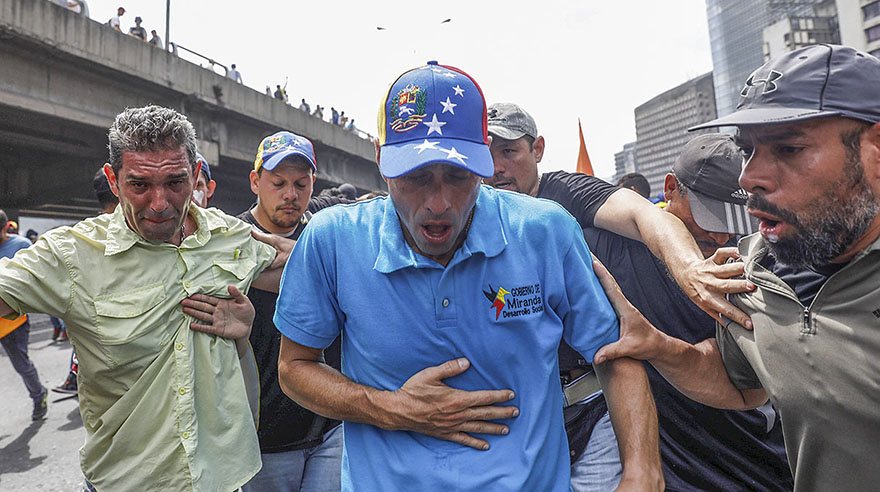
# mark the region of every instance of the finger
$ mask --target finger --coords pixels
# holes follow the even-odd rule
[[[252,236],[257,240],[267,244],[274,247],[278,244],[278,236],[273,235],[264,233],[253,228],[251,231]]]
[[[212,325],[203,324],[194,322],[190,323],[190,328],[195,331],[201,332],[219,336],[223,334],[218,329]]]
[[[741,262],[734,262],[732,263],[727,263],[713,266],[707,269],[706,273],[720,279],[726,279],[743,275],[744,271],[744,264]]]
[[[207,324],[211,324],[213,320],[213,315],[185,306],[183,308],[183,312],[188,315],[194,318]]]
[[[468,421],[462,423],[455,427],[457,431],[476,434],[505,435],[509,434],[509,430],[508,426],[491,422],[477,421]]]
[[[454,390],[453,398],[453,402],[458,404],[458,407],[462,409],[491,406],[500,403],[504,403],[515,399],[515,393],[507,388],[500,390],[480,390],[474,391]],[[509,416],[497,417],[494,418],[508,418]],[[516,408],[514,407],[501,407],[504,408]]]
[[[215,297],[203,294],[194,294],[185,299],[206,303],[213,305],[217,305],[221,299]]]
[[[720,248],[710,257],[713,262],[719,265],[725,263],[730,259],[739,259],[740,255],[737,247],[723,247],[725,248]]]
[[[722,325],[726,325],[727,321],[722,316],[733,321],[748,330],[752,330],[752,323],[748,315],[721,296],[716,295],[706,300],[704,304],[699,306]]]
[[[185,299],[181,301],[181,305],[186,308],[206,314],[209,319],[214,312],[216,308],[215,306],[205,302],[192,300],[193,299]]]
[[[457,418],[461,421],[483,421],[507,419],[514,418],[519,415],[519,409],[514,406],[506,406],[491,405],[487,406],[473,407],[456,413],[449,417]]]
[[[488,450],[489,446],[488,442],[474,437],[462,432],[454,432],[452,433],[445,433],[429,434],[436,438],[458,443],[478,450]]]
[[[418,372],[414,377],[424,378],[433,381],[440,381],[455,376],[464,372],[470,367],[470,362],[465,358],[459,358],[447,361],[439,365],[426,368]]]
[[[714,291],[719,294],[735,294],[753,291],[756,287],[752,282],[744,279],[729,279],[725,280],[719,280],[711,284]]]

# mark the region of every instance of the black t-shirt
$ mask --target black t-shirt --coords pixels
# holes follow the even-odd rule
[[[741,412],[719,410],[696,403],[679,392],[652,367],[645,364],[658,411],[661,454],[667,490],[779,491],[792,489],[793,483],[785,453],[781,427],[776,417],[770,423],[766,414],[756,410]],[[606,231],[590,228],[584,231],[590,248],[616,278],[624,294],[639,311],[660,330],[690,343],[696,343],[715,336],[715,321],[692,303],[671,278],[663,264],[643,244]],[[773,426],[768,433],[768,424]]]
[[[563,206],[578,222],[581,228],[592,227],[595,214],[605,202],[618,188],[598,178],[578,173],[571,173],[563,171],[555,171],[541,176],[537,197],[552,200]],[[575,368],[588,365],[585,359],[565,342],[561,341],[558,354],[560,370],[565,372]]]
[[[253,288],[248,292],[248,297],[254,306],[256,312],[252,330],[249,340],[253,348],[260,376],[260,413],[258,435],[261,452],[266,453],[280,452],[311,447],[321,442],[322,435],[339,424],[339,421],[326,419],[300,406],[283,393],[278,382],[278,360],[280,348],[281,334],[275,326],[273,320],[277,298],[277,294]],[[325,362],[338,370],[340,366],[340,342],[338,338],[324,352]],[[343,199],[317,200],[313,198],[309,204],[308,210],[311,214],[325,207],[339,203],[348,203]],[[268,232],[260,226],[248,209],[237,217],[255,226],[264,232]],[[288,237],[298,239],[306,224],[302,222]]]
[[[828,278],[844,267],[847,263],[831,264],[822,267],[810,268],[793,267],[778,262],[772,254],[768,253],[758,263],[770,271],[792,288],[803,306],[810,306],[815,297]]]

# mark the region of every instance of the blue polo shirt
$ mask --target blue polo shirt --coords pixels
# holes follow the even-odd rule
[[[503,422],[511,428],[508,436],[480,436],[491,444],[486,452],[412,432],[383,430],[369,425],[345,422],[342,490],[520,490],[569,491],[569,457],[562,415],[562,399],[557,360],[558,343],[562,337],[590,361],[598,348],[619,338],[617,318],[592,270],[591,257],[578,224],[561,206],[552,202],[482,186],[479,193],[470,233],[446,267],[414,252],[405,241],[392,199],[385,198],[335,207],[316,214],[297,243],[284,271],[274,322],[287,338],[308,347],[325,348],[342,332],[342,372],[355,382],[384,390],[398,390],[415,372],[462,356],[473,365],[461,375],[446,380],[447,385],[464,390],[514,389],[521,416]]]

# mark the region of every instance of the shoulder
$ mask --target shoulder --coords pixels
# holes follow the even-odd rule
[[[543,184],[554,186],[560,186],[570,188],[582,188],[591,186],[602,187],[608,187],[615,188],[615,186],[597,177],[579,173],[572,173],[564,171],[556,171],[543,174],[541,179]]]
[[[8,235],[8,240],[10,244],[15,251],[23,249],[31,246],[31,242],[27,239],[21,236],[16,234]]]
[[[508,228],[527,234],[537,233],[554,234],[571,229],[581,230],[574,217],[561,205],[555,201],[543,198],[538,198],[516,192],[494,189],[483,185],[481,192],[485,194],[489,200],[496,201],[500,213]]]
[[[196,213],[201,214],[209,228],[213,231],[220,229],[224,229],[230,233],[250,233],[251,226],[240,218],[228,214],[216,208],[197,208]]]
[[[310,220],[308,229],[314,230],[341,227],[346,228],[376,225],[381,222],[385,212],[385,205],[389,199],[385,197],[378,197],[367,201],[350,203],[340,203],[321,209],[320,213],[315,213]]]

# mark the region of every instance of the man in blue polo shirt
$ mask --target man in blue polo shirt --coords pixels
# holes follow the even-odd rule
[[[569,490],[569,459],[563,424],[556,349],[562,337],[589,360],[599,347],[618,339],[617,319],[593,272],[590,255],[577,222],[555,203],[480,186],[480,179],[493,173],[486,122],[486,106],[479,86],[461,70],[432,63],[402,74],[391,86],[380,111],[380,169],[388,184],[390,197],[335,207],[315,216],[299,240],[286,269],[274,320],[283,335],[279,364],[280,386],[298,403],[324,416],[345,420],[342,490]],[[642,366],[622,359],[613,366],[598,367],[619,436],[625,465],[621,489],[654,490],[662,488],[655,411]],[[342,333],[342,374],[322,363],[320,352]]]

